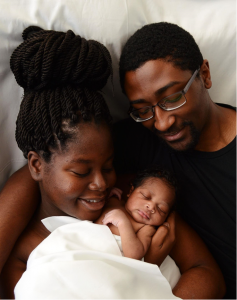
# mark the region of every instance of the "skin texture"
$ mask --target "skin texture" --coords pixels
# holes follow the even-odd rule
[[[113,148],[110,131],[104,124],[96,125],[92,123],[78,125],[78,130],[74,139],[68,143],[66,150],[59,150],[53,154],[50,163],[46,163],[38,154],[33,151],[29,152],[28,159],[29,167],[31,174],[35,181],[39,182],[42,200],[31,221],[21,235],[16,244],[1,274],[1,296],[4,298],[14,298],[13,290],[17,282],[26,268],[26,263],[29,255],[37,245],[45,239],[49,234],[48,230],[43,226],[40,220],[45,217],[61,215],[67,215],[83,219],[94,220],[100,215],[109,195],[111,189],[115,183],[116,178],[112,163],[113,159]],[[90,203],[85,200],[95,200],[100,201]]]
[[[161,138],[164,139],[169,146],[178,151],[185,151],[193,148],[200,151],[216,151],[224,147],[234,139],[236,134],[236,115],[235,111],[215,105],[212,101],[207,90],[212,86],[209,64],[205,59],[200,69],[200,76],[194,80],[186,95],[187,102],[181,107],[172,111],[165,111],[156,105],[155,110],[155,116],[151,119],[142,123],[146,127],[152,131]],[[188,70],[182,70],[165,61],[159,60],[148,61],[134,71],[127,72],[125,76],[125,88],[126,94],[132,106],[137,109],[146,106],[152,106],[165,97],[182,90],[192,76],[192,72]]]

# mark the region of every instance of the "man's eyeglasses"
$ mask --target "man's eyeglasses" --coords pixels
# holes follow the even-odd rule
[[[187,101],[185,95],[194,80],[200,69],[200,68],[195,71],[183,90],[179,92],[173,94],[160,100],[156,105],[152,106],[146,106],[139,109],[135,109],[131,107],[128,112],[133,119],[137,122],[143,122],[148,120],[154,117],[154,108],[157,106],[166,111],[169,111],[174,110],[184,105]]]

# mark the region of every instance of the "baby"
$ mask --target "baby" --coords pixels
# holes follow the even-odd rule
[[[114,190],[114,194],[105,208],[103,213],[96,223],[101,224],[108,225],[113,234],[120,235],[123,255],[127,257],[140,260],[144,257],[151,244],[151,240],[157,229],[157,226],[163,225],[167,225],[166,220],[175,202],[177,188],[176,181],[172,174],[166,170],[156,167],[152,167],[139,173],[133,180],[127,201],[124,203],[114,196],[115,195],[119,196],[118,191]],[[149,257],[145,260],[149,262]]]

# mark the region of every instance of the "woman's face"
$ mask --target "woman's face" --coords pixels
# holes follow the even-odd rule
[[[42,203],[44,210],[50,215],[67,215],[84,220],[95,220],[99,217],[108,197],[110,190],[114,185],[116,180],[116,176],[113,166],[113,146],[110,132],[107,126],[103,124],[97,125],[92,122],[79,124],[76,130],[75,138],[67,143],[65,151],[55,151],[52,155],[50,163],[43,162],[42,167],[42,179],[40,182],[40,186],[42,197]]]

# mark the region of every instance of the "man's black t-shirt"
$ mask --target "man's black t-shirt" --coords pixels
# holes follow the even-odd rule
[[[140,124],[135,122],[131,119],[127,119],[119,122],[115,126],[114,130],[115,138],[115,168],[118,173],[134,173],[147,167],[154,164],[167,167],[175,173],[179,183],[180,191],[178,202],[178,212],[195,230],[205,242],[221,269],[225,279],[227,287],[226,299],[236,299],[236,138],[228,145],[219,151],[213,152],[202,152],[193,150],[189,152],[176,152],[168,147],[167,145],[151,132]],[[231,108],[230,106],[222,105]]]

